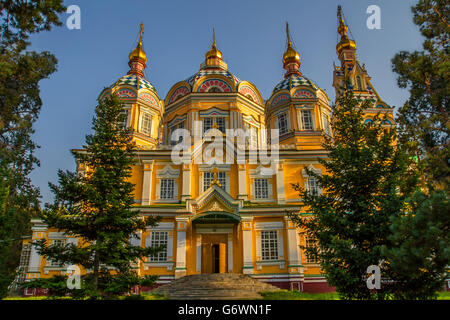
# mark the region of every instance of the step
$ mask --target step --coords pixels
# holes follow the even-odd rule
[[[168,299],[177,299],[184,300],[193,299],[206,300],[217,299],[221,300],[228,299],[262,299],[258,292],[265,291],[278,291],[280,289],[270,284],[262,282],[249,276],[240,274],[202,274],[200,275],[190,275],[177,279],[170,283],[159,287],[153,290],[153,292],[167,296]]]

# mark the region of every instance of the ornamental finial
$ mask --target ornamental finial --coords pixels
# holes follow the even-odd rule
[[[142,40],[144,32],[144,25],[142,21],[140,24],[140,35],[139,44],[143,45],[142,44]]]

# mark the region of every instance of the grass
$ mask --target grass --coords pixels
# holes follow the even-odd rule
[[[296,291],[281,290],[277,292],[260,292],[261,296],[263,296],[263,300],[339,300],[339,296],[336,292],[326,293],[307,293]],[[450,292],[439,292],[438,295],[437,300],[450,300]]]
[[[307,293],[295,291],[282,290],[277,292],[260,292],[260,293],[264,300],[339,300],[339,296],[336,292],[326,293]],[[118,300],[164,300],[167,298],[162,295],[149,293],[143,293],[142,295],[134,296],[121,296]],[[49,298],[45,296],[27,297],[16,296],[12,297],[7,297],[2,300],[70,300],[72,297],[67,297]],[[437,300],[450,300],[450,292],[439,292]]]
[[[116,300],[165,300],[166,298],[167,297],[160,295],[156,294],[152,294],[148,293],[150,294],[135,295],[125,296],[121,296]],[[7,297],[1,300],[72,300],[72,298],[70,297],[59,297],[37,296],[25,297],[19,296],[15,296],[11,297]]]
[[[448,292],[439,292],[437,300],[450,300],[450,291],[446,291]]]
[[[260,293],[264,300],[339,300],[338,294],[336,292],[326,293],[307,293],[296,291],[281,290],[276,292],[262,292]]]

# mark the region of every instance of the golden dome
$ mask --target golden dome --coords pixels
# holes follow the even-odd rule
[[[291,63],[296,63],[300,65],[300,56],[298,52],[292,47],[292,43],[290,39],[289,27],[287,21],[286,23],[286,34],[288,45],[288,47],[283,56],[283,65],[286,66],[286,64]]]
[[[298,52],[293,49],[290,40],[288,43],[288,47],[286,51],[283,56],[283,64],[286,64],[292,62],[300,63],[300,56]]]
[[[144,65],[147,61],[147,58],[145,53],[142,47],[142,36],[144,32],[143,22],[140,25],[140,37],[139,42],[136,48],[130,53],[129,58],[130,61],[134,59],[144,60]]]
[[[344,22],[342,14],[342,10],[341,6],[338,6],[338,24],[339,22],[338,31],[339,35],[340,34],[341,38],[340,42],[337,44],[336,49],[339,54],[343,49],[356,49],[356,42],[353,40],[349,39],[347,34],[348,32],[348,27]]]
[[[214,42],[211,49],[205,54],[206,59],[215,58],[222,59],[222,52],[216,48],[216,46],[215,42]]]
[[[337,44],[336,49],[338,53],[342,51],[344,49],[356,49],[356,45],[355,41],[351,40],[347,38],[345,40],[344,38]]]
[[[213,26],[213,41],[211,49],[205,54],[206,60],[207,60],[211,58],[215,58],[222,59],[222,53],[221,51],[217,49],[215,41],[215,31]]]
[[[131,52],[129,56],[129,60],[138,59],[143,60],[145,64],[147,62],[147,58],[145,53],[142,47],[140,42],[137,47]]]

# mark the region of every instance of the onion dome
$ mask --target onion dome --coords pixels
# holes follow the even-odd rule
[[[246,98],[259,105],[264,105],[264,100],[256,87],[252,83],[240,79],[228,71],[228,65],[222,60],[223,54],[217,47],[215,39],[215,32],[213,28],[213,39],[211,49],[205,53],[205,61],[201,63],[199,71],[186,79],[178,82],[173,85],[167,94],[165,101],[165,106],[168,106],[191,93],[206,93],[210,94],[231,93],[240,93]]]
[[[343,19],[341,6],[338,6],[338,22],[339,20],[338,33],[340,34],[341,38],[340,42],[337,44],[336,48],[338,55],[345,49],[356,49],[356,44],[354,40],[349,39],[347,34],[348,32],[348,26],[346,25],[345,24]]]
[[[283,56],[283,67],[286,71],[285,78],[293,74],[295,74],[299,76],[301,76],[299,69],[301,63],[300,62],[300,56],[298,52],[293,48],[290,36],[288,23],[286,21],[286,30],[287,44],[287,48]]]
[[[310,79],[307,78],[302,75],[297,75],[293,74],[282,80],[276,85],[272,92],[272,95],[282,90],[290,90],[300,86],[304,87],[308,87],[312,89],[315,91],[319,89],[319,87],[313,83]]]
[[[286,102],[290,101],[293,99],[302,99],[310,101],[319,98],[325,101],[329,100],[326,93],[312,81],[301,73],[299,69],[300,65],[300,55],[293,47],[289,31],[289,26],[287,22],[286,25],[287,48],[283,56],[283,66],[286,71],[283,79],[277,83],[272,92],[270,97],[267,102],[271,109],[282,105]]]
[[[213,41],[211,49],[205,54],[206,61],[210,59],[218,59],[222,60],[222,53],[221,51],[217,49],[215,39],[215,31],[213,27]]]
[[[138,44],[136,48],[130,53],[129,58],[129,62],[130,70],[127,74],[134,74],[138,75],[142,77],[144,76],[143,71],[146,67],[147,59],[147,57],[143,49],[142,42],[142,38],[144,31],[144,27],[142,22],[140,25],[140,36]]]
[[[142,41],[144,30],[142,22],[140,25],[140,34],[139,41],[136,48],[129,54],[129,64],[130,70],[111,85],[103,90],[101,96],[108,94],[115,94],[125,101],[129,102],[138,100],[147,106],[160,110],[162,110],[162,104],[154,86],[146,79],[143,72],[146,67],[147,58],[144,50],[143,49]]]

